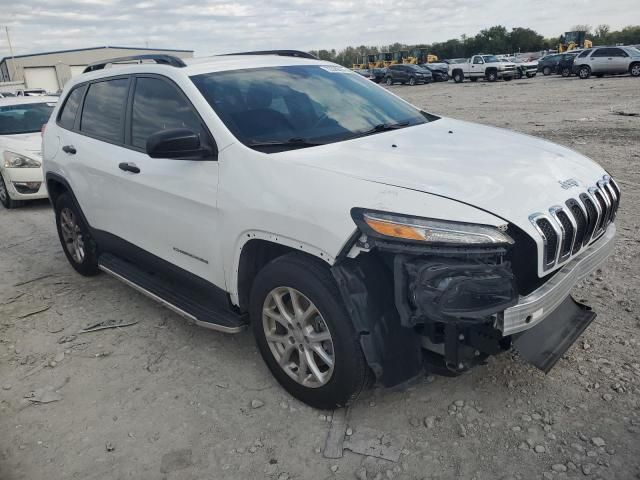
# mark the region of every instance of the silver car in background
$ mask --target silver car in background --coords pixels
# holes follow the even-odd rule
[[[602,77],[606,74],[623,74],[628,73],[632,76],[636,77],[640,77],[640,50],[632,47],[615,46],[617,47],[598,47],[587,49],[578,55],[574,61],[573,68],[573,73],[577,75],[582,79],[588,79],[592,74],[598,77]]]

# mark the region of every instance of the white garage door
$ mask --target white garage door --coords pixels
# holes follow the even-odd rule
[[[59,90],[58,80],[56,74],[55,67],[24,67],[24,77],[27,88],[41,88],[49,92],[53,93]]]
[[[82,73],[84,73],[83,72],[87,65],[71,65],[70,67],[71,73],[71,77],[74,77]]]

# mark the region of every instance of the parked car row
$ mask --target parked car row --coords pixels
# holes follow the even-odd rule
[[[640,50],[634,47],[624,46],[615,46],[613,47],[596,47],[544,56],[538,63],[538,71],[544,75],[559,74],[565,77],[576,75],[582,79],[587,79],[592,75],[600,78],[606,75],[612,75],[629,74],[635,77],[640,77]]]

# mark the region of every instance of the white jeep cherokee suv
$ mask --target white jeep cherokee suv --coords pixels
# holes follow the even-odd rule
[[[574,301],[569,294],[576,282],[601,264],[612,251],[620,189],[600,165],[567,148],[521,134],[432,115],[421,110],[348,69],[291,51],[248,53],[183,61],[167,56],[144,56],[157,62],[109,67],[109,62],[94,65],[68,83],[44,133],[44,168],[62,247],[72,266],[83,276],[105,271],[202,326],[233,333],[251,324],[262,355],[275,377],[291,394],[313,406],[327,408],[348,403],[373,380],[384,386],[398,385],[427,370],[454,375],[514,346],[525,359],[547,372],[596,316],[589,308]],[[516,148],[521,153],[516,161],[503,154]]]

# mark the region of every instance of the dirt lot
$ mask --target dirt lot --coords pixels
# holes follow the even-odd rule
[[[433,113],[514,129],[561,143],[597,159],[616,177],[623,191],[616,253],[604,267],[576,289],[575,296],[593,306],[600,315],[547,377],[507,354],[459,378],[428,377],[397,391],[371,390],[351,410],[348,423],[354,434],[385,434],[381,442],[401,450],[397,463],[348,452],[335,461],[322,455],[332,413],[316,411],[292,399],[276,384],[261,360],[249,333],[231,336],[193,327],[176,315],[106,275],[89,279],[78,276],[66,262],[56,237],[52,212],[46,202],[0,213],[0,479],[261,479],[490,479],[585,478],[620,479],[640,478],[640,271],[640,219],[637,208],[640,201],[640,116],[622,116],[613,112],[640,113],[640,80],[627,77],[581,80],[544,77],[510,82],[393,87],[393,91]],[[82,327],[107,320],[139,322],[127,327],[77,334]],[[504,153],[517,159],[518,151]]]

